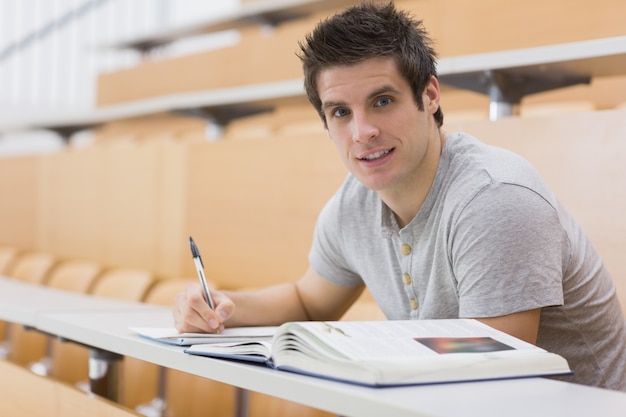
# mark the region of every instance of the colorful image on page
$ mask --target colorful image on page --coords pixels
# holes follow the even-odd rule
[[[456,337],[444,338],[439,337],[435,338],[415,338],[414,340],[440,354],[457,353],[478,353],[499,351],[508,350],[513,350],[514,348],[510,346],[489,337],[466,337],[462,338]]]

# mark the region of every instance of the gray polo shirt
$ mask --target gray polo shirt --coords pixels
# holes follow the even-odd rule
[[[392,213],[375,192],[367,189],[350,175],[320,214],[309,259],[316,272],[330,281],[344,287],[365,283],[388,319],[413,319],[499,316],[543,307],[537,345],[566,357],[576,374],[566,380],[626,391],[626,328],[613,283],[601,260],[577,222],[567,213],[530,164],[519,156],[508,151],[483,144],[467,134],[458,133],[448,136],[433,185],[418,215],[405,228],[399,228]]]

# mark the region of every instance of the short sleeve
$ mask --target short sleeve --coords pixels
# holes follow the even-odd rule
[[[329,200],[320,213],[317,220],[314,233],[312,247],[309,253],[309,262],[312,268],[321,276],[333,283],[342,286],[351,286],[363,284],[361,277],[350,266],[349,260],[345,257],[346,249],[345,242],[341,242],[345,237],[341,220],[341,193],[338,193]]]
[[[566,234],[559,221],[557,210],[539,194],[523,186],[503,183],[485,187],[462,211],[454,225],[450,251],[451,261],[457,281],[460,317],[494,317],[532,309],[563,304],[562,276],[569,245]]]

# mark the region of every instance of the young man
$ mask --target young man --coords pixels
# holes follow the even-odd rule
[[[214,292],[215,312],[209,309],[198,285],[179,295],[173,313],[178,330],[214,332],[229,326],[278,324],[290,320],[337,320],[367,286],[388,319],[475,318],[508,333],[566,357],[576,374],[567,380],[626,391],[626,328],[619,303],[609,274],[583,231],[525,160],[505,150],[487,146],[465,133],[445,134],[440,130],[443,122],[434,50],[422,25],[391,5],[377,6],[362,3],[319,24],[301,47],[307,94],[351,174],[320,214],[309,259],[310,267],[298,281],[275,286],[256,292]]]

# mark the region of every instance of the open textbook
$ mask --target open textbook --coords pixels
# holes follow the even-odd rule
[[[385,321],[290,322],[278,327],[272,339],[267,339],[205,344],[194,344],[184,351],[189,354],[264,363],[272,368],[364,385],[377,386],[422,384],[567,374],[571,373],[567,361],[562,357],[525,342],[471,319],[419,320]]]

